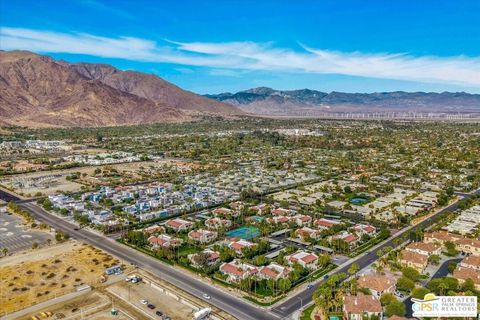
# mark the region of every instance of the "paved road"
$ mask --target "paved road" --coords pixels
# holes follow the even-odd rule
[[[60,218],[45,212],[44,210],[33,203],[23,203],[20,206],[31,213],[38,220],[44,222],[57,229],[65,231],[74,239],[85,242],[112,254],[129,263],[136,264],[138,267],[149,271],[160,278],[200,298],[205,293],[211,296],[211,300],[208,302],[242,320],[278,319],[278,317],[261,308],[253,306],[242,299],[231,295],[219,289],[201,281],[193,278],[189,275],[184,273],[180,270],[167,265],[158,260],[105,237],[83,229],[76,230],[76,226]]]
[[[414,226],[405,229],[374,250],[371,250],[370,253],[359,256],[356,261],[352,259],[349,264],[345,265],[338,269],[334,270],[331,274],[337,274],[342,272],[346,273],[349,268],[353,263],[357,263],[361,269],[376,261],[379,258],[375,255],[377,251],[388,246],[395,247],[394,243],[394,239],[398,239],[404,236],[408,236],[409,230],[417,228],[424,229],[432,224],[436,216],[441,213],[447,211],[455,211],[458,207],[458,202],[456,202],[441,210],[431,217]],[[292,296],[271,309],[272,313],[282,318],[288,317],[294,312],[312,301],[312,295],[321,282],[320,280],[312,289],[306,289]],[[465,198],[471,197],[471,194],[464,194]],[[475,194],[480,194],[480,189],[475,192]]]
[[[22,200],[18,197],[2,189],[0,189],[0,199],[6,202],[14,201],[17,202]]]
[[[242,320],[284,319],[290,317],[293,313],[312,301],[312,294],[318,286],[318,282],[312,289],[304,289],[286,300],[267,310],[255,306],[212,286],[195,279],[179,270],[169,266],[155,259],[105,237],[85,230],[75,230],[76,226],[58,217],[49,214],[33,203],[26,202],[14,197],[24,209],[28,210],[35,218],[50,225],[55,228],[66,232],[76,239],[91,244],[128,262],[133,263],[180,288],[200,298],[205,292],[213,298],[209,302],[223,310]],[[393,240],[407,235],[412,228],[419,228],[423,229],[432,224],[434,217],[444,211],[453,211],[458,208],[458,204],[454,203],[417,225],[406,229],[396,235],[369,253],[360,256],[333,272],[337,273],[346,272],[352,263],[357,263],[362,269],[377,260],[376,252],[380,249],[389,246],[395,247]],[[12,197],[13,196],[0,190],[0,199],[4,196]],[[480,194],[480,190],[476,190],[476,194]]]

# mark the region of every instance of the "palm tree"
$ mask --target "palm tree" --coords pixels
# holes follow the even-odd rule
[[[356,275],[356,274],[359,270],[359,265],[357,263],[353,263],[349,268],[347,271],[351,276]]]
[[[445,294],[448,289],[449,288],[447,284],[442,282],[443,283],[440,283],[438,287],[440,292],[440,295],[445,295]]]

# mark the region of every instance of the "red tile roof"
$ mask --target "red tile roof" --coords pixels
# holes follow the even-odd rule
[[[474,282],[476,286],[480,286],[480,270],[478,270],[471,268],[466,268],[459,266],[457,266],[453,273],[453,277],[457,279],[465,280],[470,279]]]
[[[374,290],[378,292],[383,292],[395,285],[395,281],[385,276],[379,275],[364,275],[366,276],[362,276],[358,279],[358,283],[360,287],[364,288],[368,288]]]
[[[240,268],[231,264],[227,263],[223,265],[220,268],[222,272],[232,274],[238,276],[242,276],[245,272]]]
[[[315,225],[324,227],[329,228],[335,225],[339,224],[339,222],[337,221],[325,219],[319,219],[315,221]]]
[[[261,273],[270,278],[275,279],[278,275],[280,273],[275,270],[267,267],[263,267],[262,269],[261,267],[260,273]]]
[[[305,262],[307,264],[311,263],[317,260],[317,257],[313,255],[309,254],[310,255],[307,255],[301,258],[301,260]]]
[[[356,296],[345,296],[344,301],[344,309],[347,313],[356,314],[364,314],[365,312],[378,313],[382,313],[382,307],[380,301],[372,295],[365,295],[360,293]]]

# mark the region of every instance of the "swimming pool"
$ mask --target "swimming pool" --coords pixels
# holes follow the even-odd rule
[[[227,237],[232,237],[244,239],[246,240],[254,238],[259,236],[260,232],[258,228],[254,227],[241,227],[230,231],[226,233]]]
[[[350,203],[355,204],[363,204],[368,202],[368,200],[364,198],[355,197],[350,200]]]

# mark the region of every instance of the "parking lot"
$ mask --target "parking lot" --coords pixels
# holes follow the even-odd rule
[[[40,245],[45,243],[49,237],[52,239],[52,236],[45,232],[32,230],[27,230],[23,224],[21,219],[13,215],[9,215],[5,213],[0,213],[0,250],[7,248],[9,253],[13,253],[31,248],[34,241]]]
[[[167,317],[176,320],[189,319],[192,317],[193,309],[182,303],[181,303],[169,295],[164,293],[145,283],[137,283],[135,284],[123,281],[109,287],[108,291],[121,298],[125,301],[129,303],[146,316],[151,319],[168,319]],[[161,316],[156,312],[161,312]]]

